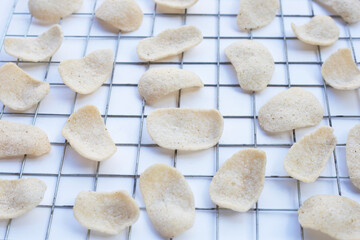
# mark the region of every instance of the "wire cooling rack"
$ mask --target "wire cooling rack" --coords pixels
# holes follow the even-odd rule
[[[351,47],[355,62],[360,58],[360,25],[347,25],[337,16],[333,16],[340,29],[340,39],[335,45],[325,48],[306,45],[296,39],[290,28],[290,23],[302,24],[315,15],[323,14],[332,15],[310,0],[280,0],[281,8],[273,22],[264,28],[249,33],[239,32],[236,25],[236,17],[240,0],[201,0],[186,11],[163,12],[150,0],[137,0],[144,13],[144,20],[140,29],[132,33],[123,34],[103,25],[94,16],[94,11],[101,4],[102,0],[84,0],[84,5],[80,11],[60,21],[64,34],[64,41],[58,52],[47,62],[32,63],[12,58],[5,53],[2,47],[5,37],[36,37],[48,27],[40,24],[28,12],[26,0],[9,1],[1,2],[0,6],[11,10],[4,24],[4,33],[0,39],[0,65],[9,61],[14,62],[37,79],[41,79],[50,83],[50,94],[35,108],[24,113],[15,113],[1,105],[0,119],[32,124],[42,128],[49,136],[52,147],[51,153],[40,158],[5,159],[0,162],[0,174],[2,178],[13,179],[24,177],[36,177],[45,181],[48,187],[42,204],[29,213],[16,219],[0,222],[0,238],[9,239],[162,239],[154,230],[147,216],[138,185],[138,177],[149,166],[155,163],[166,163],[175,167],[184,174],[194,192],[196,205],[196,218],[194,227],[174,239],[320,239],[316,233],[301,228],[297,220],[297,210],[304,200],[315,194],[339,194],[360,201],[359,193],[350,184],[345,161],[345,147],[347,131],[360,120],[359,91],[337,91],[323,83],[320,72],[322,61],[339,47]],[[291,145],[302,136],[316,128],[300,129],[292,132],[270,136],[260,129],[257,120],[258,109],[274,95],[290,87],[303,87],[312,92],[324,106],[325,112],[322,124],[334,127],[338,142],[332,158],[318,180],[310,184],[301,183],[289,177],[282,167],[283,159]],[[165,150],[154,144],[146,133],[146,117],[149,112],[158,107],[218,108],[224,116],[225,125],[224,133],[218,145],[208,150],[191,153]],[[246,213],[238,213],[217,207],[209,199],[208,188],[212,177],[221,164],[239,149],[256,146],[267,153],[267,163],[265,187],[257,204]],[[132,226],[116,237],[106,237],[83,228],[72,215],[72,207],[77,193],[84,190],[111,191],[120,189],[126,190],[138,201],[141,208],[140,219]],[[98,107],[119,151],[111,158],[99,164],[79,157],[61,135],[61,130],[66,120],[75,109],[87,104],[93,104]],[[268,87],[260,93],[247,93],[242,91],[238,85],[235,72],[224,55],[224,49],[231,43],[244,39],[258,40],[268,47],[275,59],[276,67],[274,76]],[[115,54],[114,67],[111,77],[99,90],[88,96],[76,94],[63,85],[56,68],[62,60],[81,57],[96,49],[112,48]],[[137,81],[149,67],[156,67],[169,65],[194,71],[201,77],[205,84],[201,90],[183,90],[170,96],[153,106],[147,106],[137,94]],[[203,31],[204,42],[180,56],[154,63],[141,62],[137,57],[135,49],[138,42],[143,38],[155,35],[165,29],[193,23]]]

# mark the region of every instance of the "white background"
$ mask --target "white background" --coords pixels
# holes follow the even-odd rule
[[[140,174],[149,166],[155,163],[165,163],[173,166],[176,158],[176,166],[186,177],[194,192],[197,210],[195,226],[175,239],[199,239],[206,240],[219,239],[302,239],[296,211],[301,203],[313,194],[340,194],[360,201],[360,194],[349,182],[345,160],[345,146],[348,130],[360,121],[359,91],[336,91],[330,87],[324,88],[320,72],[320,55],[317,47],[305,44],[295,39],[289,23],[301,24],[309,21],[313,10],[315,15],[330,14],[315,3],[305,0],[282,0],[282,9],[272,23],[263,28],[252,32],[253,37],[268,47],[276,62],[276,70],[269,87],[254,96],[241,90],[238,85],[235,72],[224,55],[224,49],[230,44],[243,38],[250,38],[249,33],[239,32],[236,25],[236,17],[240,0],[200,0],[184,14],[163,15],[158,8],[154,17],[154,4],[152,0],[137,0],[145,14],[141,28],[135,32],[119,35],[110,27],[105,26],[91,15],[96,0],[85,0],[79,13],[65,18],[61,23],[65,37],[62,45],[50,62],[38,63],[25,63],[19,62],[19,66],[35,78],[51,83],[50,93],[39,105],[35,125],[46,131],[52,144],[51,154],[35,159],[26,159],[23,170],[24,177],[36,177],[45,181],[48,188],[41,206],[11,222],[8,239],[44,239],[48,231],[49,239],[86,239],[88,232],[72,216],[72,206],[77,193],[83,190],[93,190],[97,163],[81,158],[69,145],[64,149],[64,139],[61,135],[61,129],[71,112],[87,104],[95,104],[106,118],[106,125],[119,149],[114,156],[100,164],[97,191],[125,190],[134,196],[142,208],[140,217],[133,227],[114,237],[106,237],[90,232],[90,239],[161,239],[152,226],[147,216],[138,186],[134,190],[134,174]],[[166,66],[175,66],[194,71],[201,77],[206,86],[198,91],[190,90],[181,91],[179,107],[218,108],[225,117],[225,129],[219,147],[192,153],[168,151],[155,146],[146,131],[146,119],[141,130],[141,116],[159,107],[177,107],[178,93],[174,93],[153,106],[145,106],[143,113],[142,101],[137,92],[136,84],[144,71],[149,67]],[[289,83],[293,86],[302,86],[313,93],[324,106],[325,115],[321,125],[333,125],[338,141],[338,145],[326,168],[317,181],[310,184],[298,183],[287,175],[282,166],[283,159],[294,140],[292,132],[270,136],[263,132],[253,117],[253,102],[255,98],[255,112],[274,95],[288,88]],[[208,195],[209,184],[218,167],[235,152],[245,147],[253,147],[256,143],[267,155],[266,183],[258,203],[258,215],[254,208],[246,213],[239,213],[228,210],[216,210]],[[79,58],[91,51],[103,48],[110,48],[117,52],[114,74],[101,89],[90,95],[77,95],[63,84],[57,71],[58,62],[69,58]],[[201,44],[186,52],[181,66],[181,56],[166,60],[167,64],[141,64],[135,52],[138,41],[152,34],[156,35],[165,29],[180,26],[185,23],[199,26],[205,38]],[[4,36],[38,35],[50,27],[39,23],[29,15],[26,0],[19,0],[15,7],[15,14],[11,16],[14,0],[0,0],[0,45]],[[360,24],[348,26],[338,17],[334,17],[340,29],[340,40],[332,46],[319,48],[322,61],[340,47],[352,47],[349,37],[350,32],[357,62],[360,58]],[[19,177],[23,158],[0,161],[0,173],[2,178],[15,179]],[[24,114],[13,114],[6,106],[2,119],[31,124],[34,119],[35,108]],[[16,59],[8,55],[1,48],[0,65]],[[0,221],[0,238],[4,237],[9,221]],[[296,140],[317,127],[296,130]],[[304,239],[316,239],[317,234],[304,230]],[[98,0],[95,9],[101,4],[103,0]],[[114,85],[110,88],[111,80]]]

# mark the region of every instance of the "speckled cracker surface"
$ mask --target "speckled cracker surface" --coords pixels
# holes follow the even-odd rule
[[[147,117],[146,124],[149,135],[159,146],[169,149],[188,150],[198,150],[210,148],[218,142],[222,134],[224,122],[221,113],[214,109],[201,109],[179,108],[163,108],[152,111]]]
[[[168,57],[177,55],[199,44],[203,39],[202,33],[197,27],[193,26],[184,26],[172,29],[168,29],[162,32],[154,37],[146,38],[140,41],[137,47],[137,53],[140,59],[144,61],[154,61],[162,59]]]
[[[24,124],[12,122],[4,120],[0,120],[0,158],[9,158],[22,156],[26,154],[30,157],[38,157],[50,152],[51,148],[50,143],[46,134],[46,133],[39,128],[28,124]]]
[[[165,164],[154,164],[148,168],[141,174],[139,183],[141,192],[145,202],[146,210],[151,221],[155,228],[163,237],[170,238],[177,236],[186,230],[192,227],[195,219],[195,208],[194,197],[189,185],[182,174],[176,169]]]
[[[317,125],[323,118],[324,109],[316,97],[308,91],[298,87],[294,87],[284,91],[276,95],[260,108],[258,118],[261,128],[268,132],[282,132],[304,127]]]
[[[274,71],[275,67],[273,58],[271,54],[265,46],[259,42],[252,40],[243,40],[234,43],[229,46],[225,49],[225,53],[227,57],[230,61],[234,67],[237,73],[237,77],[241,88],[247,91],[260,91],[265,88],[272,78]]]
[[[239,12],[237,16],[237,24],[240,30],[244,31],[248,31],[252,29],[257,29],[265,26],[269,24],[275,17],[277,12],[280,7],[279,0],[241,0],[240,4],[240,8]]]
[[[48,94],[50,87],[48,83],[36,80],[29,75],[16,65],[13,63],[7,63],[0,68],[0,100],[3,104],[12,109],[16,111],[23,111],[27,110],[31,108],[37,104]]]
[[[324,169],[334,150],[336,146],[337,141],[335,136],[333,133],[333,128],[326,126],[322,126],[310,133],[304,136],[297,142],[291,147],[286,156],[284,162],[284,167],[287,173],[292,177],[301,181],[306,182],[313,182],[319,177],[321,173]]]
[[[342,239],[353,240],[360,239],[360,205],[356,202],[344,196],[332,195],[317,195],[311,197],[305,201],[298,211],[299,217],[299,221],[302,227],[312,229],[326,234],[335,239]]]
[[[140,211],[137,203],[126,191],[104,192],[97,192],[83,191],[77,195],[73,209],[74,216],[78,220],[80,224],[89,229],[112,235],[118,234],[137,221]]]
[[[158,68],[152,68],[144,73],[140,79],[138,85],[139,94],[145,99],[147,104],[152,103],[161,98],[171,93],[179,90],[185,88],[199,87],[203,87],[203,83],[199,77],[194,73],[190,71],[182,69],[171,67],[160,67]]]
[[[341,90],[351,90],[356,89],[360,87],[360,71],[354,61],[351,54],[351,49],[346,48],[339,49],[328,57],[323,64],[321,70],[322,75],[324,79],[328,84],[334,88]]]
[[[225,208],[229,208],[235,211],[244,212],[249,210],[257,201],[263,189],[265,180],[266,155],[264,151],[256,149],[251,148],[240,151],[236,153],[222,165],[213,178],[209,190],[211,200],[220,207]]]
[[[332,18],[328,16],[320,15],[321,16],[316,16],[312,18],[309,22],[305,24],[300,26],[296,26],[293,22],[291,25],[293,31],[299,40],[311,45],[328,46],[332,45],[338,40],[339,36],[339,29],[335,22]]]
[[[63,39],[63,35],[60,25],[54,25],[51,27],[36,38],[21,38],[9,37],[5,38],[4,44],[4,48],[7,54],[25,61],[29,61],[36,62],[48,60],[52,56],[54,55],[61,45]]]
[[[46,189],[46,184],[42,181],[38,179],[32,178],[22,179],[24,178],[16,180],[8,180],[0,179],[0,219],[7,219],[16,218],[30,211],[36,207],[42,200],[44,196]]]
[[[67,121],[62,131],[62,135],[68,140],[72,148],[78,153],[85,158],[96,161],[102,161],[107,159],[115,153],[117,149],[106,128],[100,113],[96,107],[92,105],[87,105],[82,107],[72,114]]]
[[[185,9],[190,7],[194,5],[198,0],[154,0],[154,2],[158,4],[169,8],[178,9]]]
[[[349,24],[355,23],[360,21],[360,1],[358,0],[314,0],[319,3],[323,6],[336,14],[341,16],[346,22],[351,23]]]
[[[28,5],[30,13],[36,18],[42,21],[49,23],[57,23],[60,19],[69,15],[79,10],[83,4],[83,0],[29,0]]]
[[[360,189],[360,124],[357,124],[349,131],[347,139],[346,148],[346,161],[350,179],[353,184],[356,188]]]
[[[108,79],[111,74],[113,66],[113,51],[110,49],[100,49],[92,52],[86,56],[80,59],[76,59],[66,60],[60,63],[58,69],[61,77],[64,83],[72,90],[81,94],[89,94],[95,91]]]
[[[124,32],[131,32],[137,30],[141,25],[143,18],[143,13],[141,9],[137,3],[133,0],[105,0],[96,11],[96,17]]]

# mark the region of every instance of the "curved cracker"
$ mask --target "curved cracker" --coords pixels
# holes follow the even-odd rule
[[[302,227],[312,229],[326,234],[335,239],[360,239],[360,205],[355,201],[343,196],[333,195],[317,195],[311,197],[305,201],[298,211],[299,217],[299,221]]]
[[[28,124],[24,124],[6,121],[7,120],[0,120],[0,158],[9,158],[22,156],[26,154],[30,157],[36,157],[41,156],[51,151],[51,146],[46,133],[39,128]]]
[[[70,89],[81,94],[89,94],[97,90],[108,78],[111,74],[113,66],[113,51],[110,49],[103,49],[99,50],[96,50],[84,57],[80,59],[76,59],[66,60],[60,63],[58,70],[63,81]]]
[[[53,56],[58,49],[61,45],[63,38],[63,34],[60,25],[54,25],[51,27],[36,38],[17,38],[9,37],[5,39],[4,44],[4,48],[7,54],[20,59],[27,61],[37,62],[46,60]]]
[[[15,180],[8,180],[0,179],[0,219],[7,219],[16,218],[30,211],[36,207],[42,200],[44,196],[46,189],[46,184],[42,181],[38,179],[32,178],[22,179]]]
[[[357,0],[316,0],[316,3],[317,2],[336,14],[336,15],[340,15],[345,21],[351,24],[351,23],[355,23],[360,21],[360,2]]]
[[[199,0],[154,0],[154,2],[162,6],[163,6],[174,9],[185,9],[190,7],[194,5]]]
[[[331,17],[322,15],[320,16],[316,16],[312,18],[309,22],[301,26],[297,26],[292,22],[291,25],[293,31],[299,40],[311,45],[328,46],[332,45],[338,40],[339,36],[339,29],[335,22]]]
[[[219,140],[222,134],[224,122],[221,113],[214,109],[201,109],[179,108],[163,108],[152,111],[147,117],[147,130],[151,138],[161,147],[174,150],[176,149],[181,150],[198,150],[207,149],[215,145]]]
[[[350,179],[353,184],[356,188],[360,189],[360,124],[357,124],[349,131],[347,139],[346,148],[346,161]]]
[[[360,71],[354,61],[352,57],[350,49],[346,48],[341,48],[327,58],[323,64],[321,70],[322,75],[325,81],[331,86],[336,89],[345,90],[351,90],[356,89],[360,87]]]
[[[39,81],[33,78],[16,65],[13,63],[7,63],[0,68],[0,100],[3,104],[12,109],[16,111],[24,111],[29,109],[37,104],[48,94],[50,88],[49,83]]]
[[[180,234],[193,226],[195,215],[195,208],[194,197],[189,185],[183,175],[176,169],[164,164],[154,164],[148,168],[141,174],[139,183],[141,192],[145,202],[146,210],[155,228],[163,237],[171,238]]]
[[[97,10],[95,14],[97,18],[98,18],[113,26],[121,31],[126,32],[131,32],[137,30],[141,25],[143,18],[143,13],[141,9],[137,3],[133,0],[105,0]]]
[[[257,29],[263,27],[267,25],[275,18],[276,14],[280,7],[279,0],[242,0],[240,3],[240,8],[239,12],[237,16],[237,24],[239,29],[243,31],[248,31],[252,29]]]
[[[285,157],[284,162],[284,168],[289,175],[294,178],[304,182],[310,183],[315,181],[319,177],[321,173],[324,169],[336,146],[337,141],[335,136],[333,133],[333,128],[326,126],[322,126],[310,133],[304,136],[297,142],[292,146]]]
[[[28,3],[29,10],[32,15],[33,16],[38,19],[44,21],[48,23],[55,23],[59,22],[60,18],[62,18],[72,14],[80,9],[83,3],[83,0],[29,0]]]
[[[232,44],[225,49],[225,53],[227,57],[230,61],[234,67],[237,73],[237,77],[240,85],[244,90],[249,91],[260,91],[264,89],[270,81],[273,75],[275,67],[273,58],[271,54],[266,47],[262,44],[256,41],[252,40],[246,40],[242,41],[239,41]]]
[[[261,128],[268,132],[282,132],[294,129],[317,125],[323,118],[324,109],[316,97],[308,91],[298,87],[294,87],[284,91],[276,95],[260,108],[258,118]]]
[[[190,71],[176,68],[172,67],[161,67],[157,68],[152,68],[143,74],[139,81],[138,86],[139,93],[146,101],[146,103],[151,103],[171,93],[179,90],[185,88],[199,87],[203,87],[203,83],[199,77],[194,73]]]
[[[181,27],[172,29],[168,29],[162,32],[154,37],[146,38],[140,41],[137,47],[137,53],[140,59],[144,61],[154,61],[162,59],[168,57],[177,55],[197,45],[202,41],[203,37],[201,31],[197,27],[193,26],[183,26]]]
[[[136,201],[125,191],[105,192],[97,192],[83,191],[77,195],[73,209],[74,216],[81,225],[89,229],[104,233],[113,235],[118,234],[131,225],[136,222],[139,216],[139,207]]]
[[[87,105],[82,107],[72,114],[67,121],[62,131],[62,135],[67,139],[74,150],[78,153],[85,158],[96,161],[102,161],[107,159],[115,153],[117,149],[106,128],[100,113],[96,107],[92,105]]]
[[[263,189],[265,180],[266,155],[264,151],[257,149],[249,148],[237,152],[222,165],[213,178],[210,185],[209,191],[211,199],[214,203],[221,207],[231,209],[235,211],[244,212],[249,210],[257,201]]]

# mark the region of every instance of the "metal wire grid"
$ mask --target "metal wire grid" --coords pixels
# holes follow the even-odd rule
[[[57,174],[49,173],[25,173],[24,169],[26,162],[26,156],[24,156],[19,172],[0,172],[0,175],[14,175],[20,178],[23,176],[49,176],[56,177],[55,191],[53,197],[52,205],[42,205],[38,207],[51,209],[46,230],[45,239],[49,239],[55,208],[72,208],[72,205],[56,205],[56,201],[58,194],[60,179],[65,176],[72,177],[90,177],[94,178],[93,190],[97,191],[97,186],[99,177],[120,177],[133,179],[133,185],[132,196],[135,197],[137,182],[139,175],[139,165],[141,150],[142,147],[155,147],[155,144],[143,144],[142,140],[144,121],[147,116],[145,112],[146,103],[142,100],[141,115],[113,115],[109,114],[109,105],[113,86],[138,86],[134,84],[113,83],[115,65],[121,64],[134,64],[150,66],[149,63],[137,62],[116,61],[120,40],[130,38],[144,38],[150,36],[128,36],[120,33],[115,36],[95,36],[90,34],[94,19],[94,12],[97,7],[97,0],[94,0],[93,8],[91,13],[76,13],[73,15],[87,15],[91,16],[91,21],[86,36],[79,36],[65,35],[65,38],[85,38],[85,47],[82,55],[85,56],[90,38],[109,39],[116,39],[115,55],[110,83],[103,84],[108,87],[105,110],[105,114],[102,115],[106,124],[108,117],[117,118],[131,118],[135,121],[139,121],[140,126],[138,134],[138,139],[137,143],[118,143],[117,146],[132,146],[137,148],[134,174],[129,175],[123,174],[99,174],[100,162],[96,165],[96,174],[68,174],[62,173],[66,149],[68,145],[67,142],[53,142],[50,144],[64,146],[63,152],[59,169]],[[331,115],[326,83],[316,85],[296,84],[291,84],[289,65],[294,64],[315,64],[319,66],[319,71],[323,61],[320,47],[317,48],[317,53],[318,61],[313,62],[305,61],[289,61],[288,52],[287,40],[296,38],[286,36],[285,29],[284,18],[289,17],[313,17],[314,13],[312,0],[308,0],[311,14],[309,15],[283,15],[282,0],[280,0],[280,14],[276,16],[281,18],[281,25],[282,37],[255,37],[251,31],[247,37],[237,36],[226,37],[220,36],[220,19],[224,16],[237,16],[234,14],[224,14],[220,13],[220,0],[217,0],[218,9],[217,14],[191,14],[186,11],[183,13],[162,13],[156,12],[156,4],[153,13],[144,14],[152,16],[151,36],[153,36],[156,17],[160,15],[167,16],[181,16],[185,25],[187,16],[213,16],[217,17],[217,37],[205,37],[205,39],[215,39],[217,43],[217,62],[198,62],[184,61],[183,53],[179,62],[160,62],[150,64],[170,64],[178,65],[182,68],[184,64],[211,64],[216,65],[216,84],[205,84],[205,87],[216,87],[216,108],[219,109],[219,101],[220,103],[219,91],[221,87],[238,87],[238,84],[220,84],[220,66],[231,64],[227,62],[220,61],[220,39],[276,39],[283,40],[285,52],[285,61],[277,61],[276,64],[281,64],[286,66],[286,72],[287,84],[270,84],[269,87],[291,87],[295,86],[308,87],[318,87],[323,89],[325,95],[327,114],[324,118],[328,121],[329,126],[332,126],[332,119],[337,118],[350,118],[359,119],[360,115]],[[252,119],[254,144],[218,144],[214,147],[216,171],[219,167],[219,148],[224,147],[283,147],[288,148],[293,144],[258,144],[257,137],[256,94],[252,92],[251,97],[251,104],[252,114],[239,116],[235,115],[230,115],[224,116],[224,118],[237,119]],[[259,208],[256,202],[256,206],[249,211],[255,212],[255,238],[259,240],[259,212],[296,212],[299,208],[289,209]],[[39,103],[34,113],[20,113],[6,112],[4,105],[0,113],[0,120],[4,115],[29,116],[33,117],[32,124],[35,125],[38,116],[58,116],[67,117],[71,114],[44,113],[38,113]],[[32,20],[31,16],[25,35],[15,35],[7,34],[13,15],[30,15],[26,12],[15,12],[15,10],[18,0],[14,0],[12,11],[7,22],[5,33],[0,40],[0,45],[2,47],[5,37],[16,36],[34,37],[37,35],[28,35],[29,30]],[[341,195],[341,188],[340,179],[348,179],[348,177],[340,177],[338,167],[336,152],[333,152],[336,176],[322,176],[319,178],[330,179],[336,179],[338,195]],[[214,208],[196,208],[196,211],[209,211],[214,213],[216,217],[215,232],[215,239],[220,239],[219,231],[219,212],[227,210],[216,207]],[[350,28],[346,24],[346,28],[348,36],[339,38],[349,41],[356,64],[357,63],[353,39],[360,39],[351,36]],[[54,61],[50,58],[48,62],[39,62],[47,64],[44,80],[46,81],[49,69],[51,63],[59,63],[58,61]],[[213,175],[185,175],[186,178],[204,178],[211,179]],[[300,206],[302,200],[301,195],[300,184],[297,180],[297,189],[298,205]],[[11,228],[11,220],[9,220],[7,226],[4,239],[8,239]],[[273,175],[271,176],[266,176],[266,179],[274,179],[291,178],[287,176],[281,176]],[[176,167],[177,161],[177,151],[174,151],[173,160],[173,166]],[[78,95],[76,93],[72,104],[71,113],[74,111],[76,101]],[[177,107],[180,107],[181,95],[181,91],[179,91],[177,99]],[[128,239],[132,239],[132,230],[130,226],[127,232]],[[292,131],[292,143],[296,142],[296,131]],[[304,239],[304,233],[299,224],[301,239]],[[51,86],[65,85],[63,83],[50,83]],[[89,239],[91,235],[90,229],[84,238]],[[336,146],[344,146],[344,144],[339,144]],[[8,62],[1,59],[0,62]],[[146,211],[142,207],[140,211]],[[19,60],[15,62],[18,64]]]

